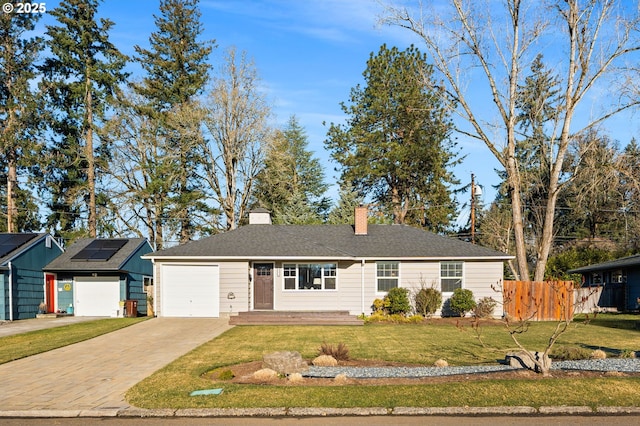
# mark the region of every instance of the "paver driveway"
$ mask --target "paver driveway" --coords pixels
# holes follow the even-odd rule
[[[0,365],[0,411],[27,410],[97,410],[120,409],[129,407],[124,398],[125,392],[135,384],[180,356],[215,337],[230,328],[227,318],[154,318],[92,339],[48,352]]]

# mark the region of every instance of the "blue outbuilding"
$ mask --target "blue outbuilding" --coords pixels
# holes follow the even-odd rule
[[[49,234],[43,233],[0,233],[0,320],[9,321],[23,319],[34,318],[44,306],[46,311],[52,311],[52,308],[45,307],[42,303],[48,303],[46,294],[47,278],[43,272],[43,267],[62,254],[63,250]]]
[[[147,296],[149,287],[153,282],[153,267],[150,261],[140,257],[153,251],[147,240],[142,238],[130,238],[102,239],[86,238],[77,241],[65,250],[65,253],[54,260],[44,267],[45,274],[52,274],[55,285],[55,296],[54,305],[57,311],[72,313],[77,316],[134,316],[147,313]]]

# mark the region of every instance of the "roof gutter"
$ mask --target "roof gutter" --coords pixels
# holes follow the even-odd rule
[[[433,261],[460,260],[463,261],[504,261],[516,258],[510,255],[500,256],[478,256],[474,257],[456,256],[418,257],[388,256],[343,257],[345,256],[248,256],[197,256],[183,255],[161,256],[145,255],[140,257],[143,259],[162,261],[182,261],[187,260],[191,261],[196,260],[204,261],[243,260],[345,260],[350,260],[354,261],[363,260],[374,260],[379,261],[390,260],[405,261],[410,260]]]

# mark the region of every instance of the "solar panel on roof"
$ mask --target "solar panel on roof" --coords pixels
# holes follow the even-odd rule
[[[128,240],[126,239],[109,239],[107,240],[94,240],[83,249],[71,258],[71,260],[98,261],[107,261],[121,249],[125,245]]]
[[[0,234],[0,257],[4,256],[23,245],[37,236],[38,235],[34,233],[20,234],[6,233],[4,234]]]

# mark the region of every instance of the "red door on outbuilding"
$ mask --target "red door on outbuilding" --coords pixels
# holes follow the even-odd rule
[[[47,306],[47,313],[55,313],[55,293],[56,288],[55,283],[55,275],[51,274],[45,274],[46,294],[46,298],[45,302]]]

